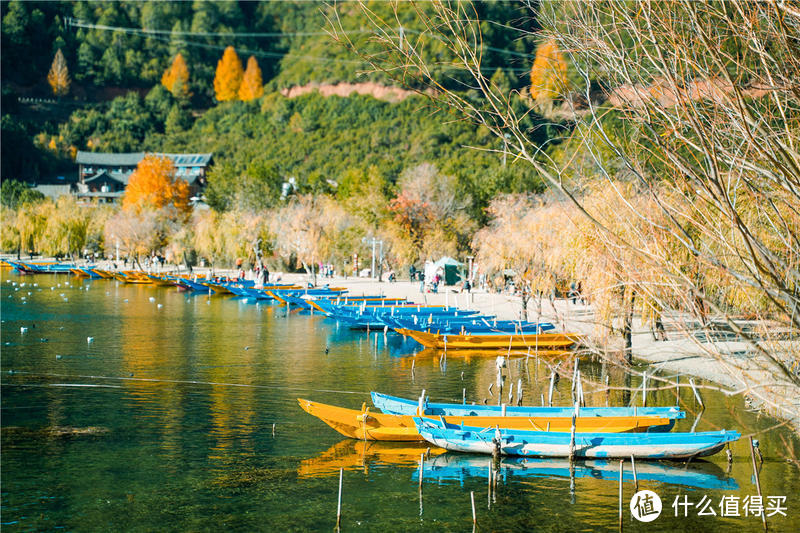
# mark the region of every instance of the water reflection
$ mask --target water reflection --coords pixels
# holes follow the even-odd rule
[[[387,465],[410,467],[417,467],[422,454],[429,454],[433,457],[445,453],[444,449],[432,447],[426,443],[404,442],[399,443],[375,441],[364,441],[352,439],[345,439],[315,457],[303,460],[298,469],[298,476],[303,477],[314,477],[338,475],[339,469],[351,470],[368,472],[370,466]]]
[[[726,475],[715,463],[695,461],[688,464],[675,464],[660,462],[637,462],[636,467],[638,481],[651,481],[700,489],[737,490],[739,486],[735,479]],[[453,483],[463,484],[469,478],[487,479],[489,469],[492,465],[492,457],[451,453],[447,453],[423,462],[423,478],[426,482]],[[516,479],[535,477],[551,478],[555,477],[570,478],[570,462],[566,459],[504,458],[499,463],[499,478],[505,483],[510,483]],[[593,478],[614,482],[619,480],[619,461],[592,460],[594,461],[576,461],[574,465],[574,477],[579,478]],[[627,482],[635,481],[629,465],[623,471],[623,480]]]

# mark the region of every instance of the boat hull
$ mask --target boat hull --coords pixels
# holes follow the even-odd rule
[[[676,407],[583,407],[578,410],[581,417],[638,416],[656,416],[675,420],[685,418],[685,413]],[[424,416],[498,416],[502,411],[501,406],[437,403],[432,403],[424,401]],[[420,402],[403,398],[372,392],[371,394],[373,405],[384,413],[413,416],[417,413]],[[506,406],[506,417],[529,417],[542,416],[570,418],[575,411],[572,407]]]
[[[303,399],[298,399],[301,409],[318,418],[343,435],[353,438],[365,440],[396,441],[423,441],[411,416],[385,414],[371,411],[365,406],[358,410],[323,404]],[[463,424],[478,426],[497,426],[509,429],[551,431],[557,432],[570,431],[572,419],[565,417],[549,417],[455,416],[442,419],[447,423],[456,425]],[[630,417],[579,417],[575,418],[577,431],[588,432],[625,432],[646,431],[662,427],[670,428],[674,421],[666,418],[648,416]]]
[[[740,436],[739,432],[723,431],[691,433],[575,433],[574,457],[582,458],[684,459],[712,455],[722,450],[728,442],[736,441]],[[421,436],[432,444],[449,450],[470,453],[492,454],[496,447],[495,442],[499,442],[500,455],[546,457],[569,457],[571,433],[567,432],[546,432],[458,426],[429,419],[413,417]]]
[[[545,333],[528,335],[510,335],[502,334],[484,335],[480,334],[469,335],[440,334],[401,328],[396,330],[399,333],[411,337],[425,347],[446,350],[452,349],[456,350],[519,349],[567,349],[572,347],[581,340],[578,334]]]

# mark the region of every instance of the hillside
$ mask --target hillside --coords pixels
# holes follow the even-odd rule
[[[210,197],[216,208],[230,207],[234,184],[246,181],[245,172],[254,165],[267,165],[283,180],[294,175],[302,191],[335,192],[335,184],[349,170],[376,167],[390,187],[406,166],[428,161],[457,177],[463,191],[474,199],[477,215],[496,192],[539,188],[529,171],[511,172],[496,154],[466,150],[464,145],[497,150],[498,142],[478,127],[443,116],[424,99],[396,86],[330,37],[331,8],[315,2],[11,2],[2,4],[3,84],[3,177],[34,181],[72,169],[71,156],[77,150],[103,151],[178,150],[215,152],[219,170],[212,176]],[[252,54],[258,61],[267,94],[256,103],[217,104],[212,82],[223,48],[232,44],[243,62]],[[486,28],[484,65],[487,73],[499,76],[508,89],[524,86],[534,42],[500,26]],[[358,5],[343,4],[337,13],[341,27],[367,55],[378,52],[370,25]],[[396,16],[408,39],[428,42],[421,51],[442,66],[449,64],[447,50],[423,35],[415,7],[402,3]],[[160,85],[161,76],[178,52],[184,57],[189,71],[190,100],[178,100]],[[494,19],[529,29],[533,26],[515,2],[479,2],[475,9]],[[63,50],[71,82],[68,94],[55,100],[46,79],[55,50]],[[389,2],[368,3],[376,15],[389,19],[396,17]],[[534,115],[529,120],[532,136],[543,143],[548,132]],[[445,78],[458,86],[460,73],[448,72]],[[51,103],[31,104],[25,98],[49,98]],[[363,93],[392,103],[354,94]]]

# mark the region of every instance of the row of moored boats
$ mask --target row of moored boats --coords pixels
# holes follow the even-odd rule
[[[517,456],[606,458],[681,459],[714,454],[741,435],[734,431],[671,433],[676,420],[686,417],[678,407],[548,407],[430,403],[423,393],[419,400],[410,400],[372,392],[373,408],[350,409],[299,399],[300,406],[343,435],[360,440],[393,441],[425,441],[448,450]],[[555,333],[553,324],[539,322],[504,321],[469,310],[418,303],[382,295],[350,295],[345,288],[271,284],[258,287],[253,280],[190,277],[186,275],[156,274],[137,271],[109,271],[90,266],[7,262],[21,273],[71,273],[82,278],[113,279],[126,283],[176,286],[179,290],[212,294],[225,294],[259,300],[270,300],[287,307],[321,313],[355,329],[394,331],[414,339],[428,348],[445,352],[510,351],[526,350],[537,355],[560,354],[574,347],[581,340],[577,334]]]

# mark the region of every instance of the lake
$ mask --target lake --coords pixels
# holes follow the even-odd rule
[[[433,401],[461,401],[464,388],[468,402],[497,401],[487,390],[495,378],[495,358],[413,355],[419,347],[395,334],[355,332],[319,315],[286,312],[285,307],[226,297],[185,294],[169,288],[60,276],[19,276],[4,269],[2,281],[2,527],[4,531],[64,530],[77,531],[329,531],[335,528],[339,472],[343,468],[342,530],[366,531],[468,531],[473,528],[470,493],[474,493],[478,531],[593,531],[618,529],[618,462],[577,461],[571,478],[567,460],[502,460],[495,497],[487,496],[490,457],[433,452],[422,463],[422,494],[419,490],[420,456],[428,446],[348,440],[298,407],[297,397],[359,409],[373,390],[414,398],[425,388]],[[757,495],[748,442],[744,437],[732,445],[733,462],[729,469],[724,452],[703,461],[637,463],[638,487],[656,492],[664,505],[660,516],[651,523],[638,523],[627,509],[635,488],[628,461],[625,465],[623,528],[644,531],[762,531],[761,518],[744,513],[758,508],[750,498]],[[681,389],[679,401],[688,414],[673,431],[731,429],[757,436],[764,459],[759,476],[771,531],[797,531],[800,526],[800,443],[793,432],[777,420],[748,409],[742,398],[703,390],[706,408],[697,422],[700,409],[691,390]],[[618,366],[582,361],[587,405],[641,404],[641,394],[592,392],[609,375],[612,386],[641,383]],[[549,384],[548,364],[533,357],[514,359],[509,363],[510,382],[523,381],[524,403],[539,403]],[[647,405],[675,405],[675,388],[650,393]],[[570,405],[570,380],[560,379],[553,404]]]

